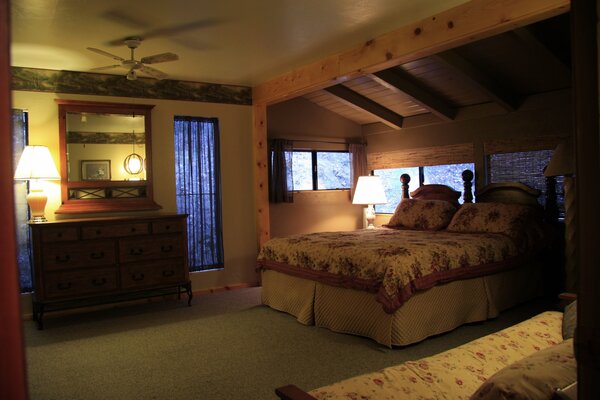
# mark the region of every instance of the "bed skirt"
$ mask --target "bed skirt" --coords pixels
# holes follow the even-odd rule
[[[376,294],[349,288],[337,287],[314,281],[287,275],[273,270],[262,270],[262,303],[274,309],[291,314],[301,323],[326,328],[336,332],[352,334],[368,337],[386,346],[403,346],[418,342],[430,336],[450,331],[465,323],[481,321],[495,317],[503,310],[538,296],[542,293],[542,267],[539,262],[532,262],[526,266],[492,275],[456,281],[436,286],[430,289],[416,293],[401,307],[392,314],[387,314],[376,300]]]

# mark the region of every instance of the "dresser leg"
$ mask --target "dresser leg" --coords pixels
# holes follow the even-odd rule
[[[185,287],[186,287],[186,291],[188,296],[188,306],[191,306],[191,303],[193,295],[192,291],[191,282],[188,282]]]
[[[43,330],[43,321],[44,305],[42,304],[34,303],[33,308],[33,319],[37,324],[38,331],[39,330]]]

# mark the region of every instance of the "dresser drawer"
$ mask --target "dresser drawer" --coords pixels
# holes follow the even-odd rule
[[[166,220],[156,221],[152,222],[152,232],[155,234],[172,233],[176,233],[184,231],[183,221],[180,219],[174,219],[172,220]]]
[[[102,241],[82,241],[75,243],[55,243],[46,245],[42,252],[42,262],[44,270],[48,270],[65,269],[81,267],[89,267],[116,264],[116,259],[115,242],[111,240],[106,240]]]
[[[117,289],[117,270],[114,266],[109,268],[77,269],[73,270],[49,272],[45,274],[45,279],[44,284],[45,294],[46,298],[77,297],[108,292],[113,291]]]
[[[139,263],[126,264],[121,266],[121,284],[122,288],[130,288],[153,287],[181,282],[185,279],[184,263],[181,257],[176,259],[164,260]]]
[[[58,227],[44,228],[41,232],[41,238],[43,242],[71,241],[78,239],[78,231],[76,227],[70,226],[65,226],[63,227]]]
[[[132,239],[123,239],[119,240],[119,258],[121,262],[127,262],[178,257],[182,257],[184,245],[182,235],[161,235],[156,236]]]
[[[122,237],[149,234],[149,223],[145,222],[140,222],[140,223],[106,224],[82,226],[82,239],[89,239],[113,237]]]

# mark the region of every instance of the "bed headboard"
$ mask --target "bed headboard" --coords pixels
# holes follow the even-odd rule
[[[475,197],[477,202],[490,202],[513,203],[528,205],[542,208],[538,201],[541,192],[538,190],[519,182],[504,182],[502,183],[491,183],[476,191]],[[403,174],[400,179],[402,186],[402,199],[436,199],[448,201],[458,206],[461,193],[445,185],[433,184],[423,185],[409,193],[409,184],[411,179],[408,174]],[[462,194],[464,203],[473,203],[472,182],[474,177],[473,172],[469,170],[464,170],[462,174],[464,189]],[[551,206],[555,200],[556,192],[552,186],[552,181],[546,180],[546,203]],[[557,215],[551,214],[544,210],[547,222],[555,222]]]
[[[473,201],[472,186],[473,173],[469,170],[465,170],[462,174],[464,189],[464,193],[455,190],[448,186],[440,184],[431,184],[423,185],[409,193],[409,184],[411,179],[408,174],[402,174],[400,178],[402,185],[402,195],[401,199],[406,199],[410,198],[415,199],[440,200],[448,201],[458,207],[459,205],[458,199],[463,195],[463,199],[465,203],[469,203]]]
[[[477,202],[490,202],[513,203],[535,206],[540,206],[537,200],[541,193],[539,190],[530,187],[520,182],[505,182],[501,183],[491,183],[476,191],[476,198]]]

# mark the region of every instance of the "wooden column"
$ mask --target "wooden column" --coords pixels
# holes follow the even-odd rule
[[[18,276],[18,267],[16,263],[16,251],[14,209],[12,152],[11,105],[9,53],[10,43],[9,0],[0,0],[0,180],[0,217],[2,224],[0,231],[0,242],[3,246],[0,255],[0,399],[23,400],[27,398],[26,376],[20,302],[20,294]]]
[[[268,158],[267,125],[266,123],[267,117],[265,104],[255,104],[253,107],[253,135],[254,157],[255,206],[256,208],[257,240],[259,248],[270,238],[270,223],[269,210],[268,187]]]
[[[571,16],[571,36],[573,75],[574,134],[576,153],[576,169],[575,180],[577,201],[578,257],[579,284],[578,301],[578,320],[575,346],[578,366],[578,399],[600,399],[600,320],[597,307],[600,303],[600,291],[598,287],[600,280],[600,252],[597,247],[600,242],[600,210],[597,205],[600,194],[600,187],[598,183],[598,173],[600,169],[600,144],[598,84],[598,44],[597,40],[598,28],[598,2],[591,0],[573,0]]]

